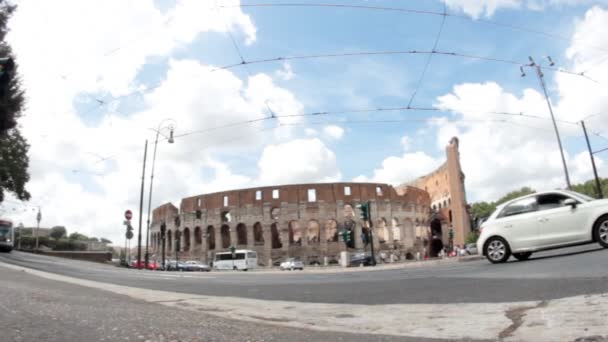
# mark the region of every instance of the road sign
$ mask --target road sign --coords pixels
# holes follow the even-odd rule
[[[132,214],[131,210],[126,210],[124,216],[125,214],[125,218],[128,220],[131,220],[132,218]]]
[[[126,234],[126,238],[129,240],[133,238],[133,231],[131,230],[127,230]]]

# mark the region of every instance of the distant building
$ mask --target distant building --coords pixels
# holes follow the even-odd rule
[[[216,252],[225,251],[232,245],[240,249],[257,250],[259,264],[268,266],[286,257],[298,257],[308,264],[322,263],[326,260],[337,261],[341,250],[345,248],[352,252],[359,252],[370,248],[362,240],[363,225],[356,209],[356,205],[370,200],[374,229],[374,247],[380,257],[386,254],[398,259],[412,256],[419,252],[434,256],[438,254],[441,247],[450,243],[449,228],[453,228],[453,244],[463,244],[470,227],[464,184],[464,176],[460,166],[457,138],[453,138],[446,148],[447,162],[430,174],[395,187],[380,183],[338,183],[283,185],[236,190],[188,197],[181,200],[179,209],[171,203],[167,203],[153,210],[151,228],[151,252],[158,256],[161,251],[160,225],[164,222],[167,228],[165,245],[167,256],[174,256],[177,248],[176,234],[180,242],[180,258],[195,258],[210,261]],[[352,240],[347,246],[338,239],[338,231],[347,230],[351,232]]]

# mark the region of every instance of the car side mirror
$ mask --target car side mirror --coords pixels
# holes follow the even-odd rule
[[[572,207],[572,209],[576,208],[577,204],[577,201],[573,199],[567,199],[564,201],[564,205],[567,205]]]

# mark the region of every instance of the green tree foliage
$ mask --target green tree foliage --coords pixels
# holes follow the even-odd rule
[[[107,239],[102,237],[101,239],[100,237],[100,242],[108,244],[111,244],[112,242],[111,240]]]
[[[479,236],[480,235],[478,230],[472,230],[467,236],[465,242],[465,244],[476,243]]]
[[[29,179],[28,167],[29,161],[27,154],[29,146],[20,132],[17,121],[21,114],[25,100],[24,93],[21,88],[16,62],[10,70],[5,70],[0,77],[0,202],[4,201],[4,191],[12,192],[19,200],[29,200],[31,194],[24,188]],[[7,23],[16,7],[5,0],[0,0],[0,58],[12,57],[11,47],[6,43]]]
[[[536,191],[528,187],[522,187],[522,188],[518,190],[512,191],[508,193],[495,202],[495,206],[497,206],[501,204],[516,198],[530,194],[532,194],[536,192]]]
[[[57,226],[52,228],[49,234],[53,239],[58,240],[63,238],[67,236],[67,232],[65,227],[61,226]]]
[[[486,218],[494,212],[497,206],[501,204],[521,196],[531,194],[536,192],[535,190],[528,187],[523,187],[518,190],[512,191],[503,196],[495,202],[478,202],[471,204],[470,209],[470,213],[472,217],[473,223],[474,228],[477,229],[479,224],[479,219]]]
[[[586,195],[594,198],[598,198],[596,183],[594,179],[585,182],[581,184],[572,185],[572,190]],[[603,197],[608,199],[608,178],[600,178],[600,185],[602,189]]]
[[[74,241],[83,241],[85,242],[89,240],[89,237],[83,234],[81,234],[77,232],[74,232],[69,235],[68,239]]]

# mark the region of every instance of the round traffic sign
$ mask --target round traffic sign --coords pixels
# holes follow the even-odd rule
[[[126,210],[124,216],[125,214],[125,218],[128,220],[131,220],[132,218],[132,214],[131,210]]]
[[[129,240],[133,238],[133,232],[130,230],[129,229],[126,233],[126,238]]]

